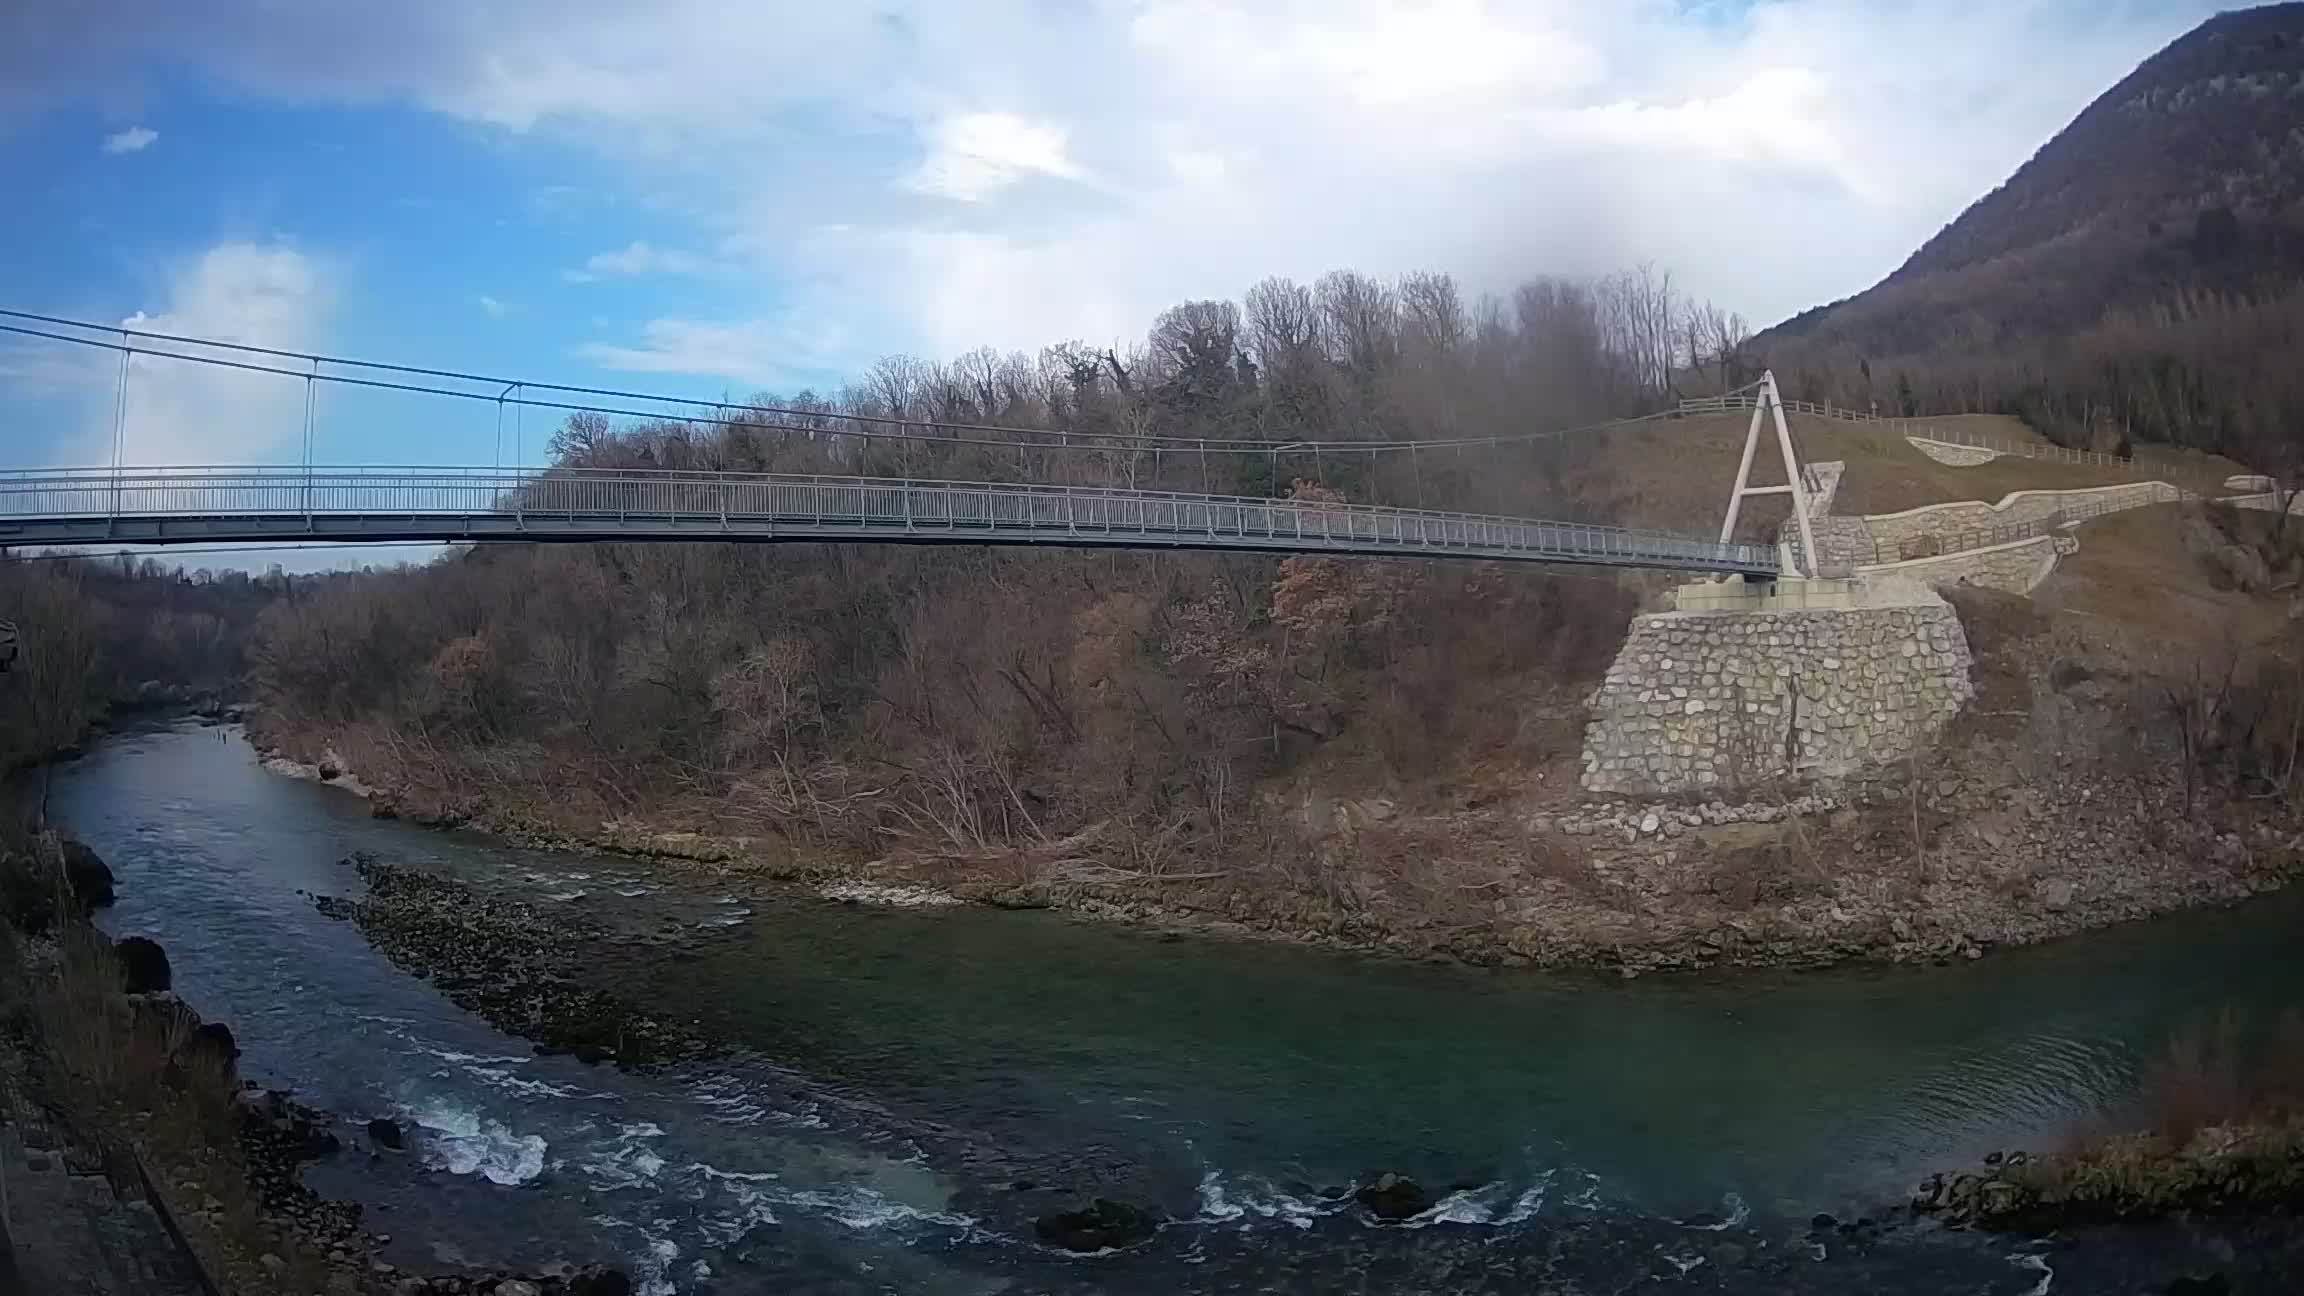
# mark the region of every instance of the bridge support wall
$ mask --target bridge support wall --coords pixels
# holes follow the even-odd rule
[[[1957,615],[1940,597],[1919,588],[1904,588],[1892,605],[1663,612],[1636,616],[1624,646],[1593,699],[1585,740],[1583,785],[1595,792],[1646,796],[1724,790],[1784,779],[1843,775],[1901,760],[1932,737],[1973,696],[1968,645]]]

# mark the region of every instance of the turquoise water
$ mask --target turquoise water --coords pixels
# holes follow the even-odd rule
[[[1940,1290],[1951,1264],[1971,1290],[2028,1291],[2037,1276],[1973,1247],[1915,1237],[1868,1258],[1847,1247],[1818,1263],[1798,1236],[1811,1212],[1874,1212],[1924,1173],[2119,1111],[2139,1063],[2177,1027],[2219,1008],[2296,1002],[2304,972],[2287,950],[2301,912],[2295,896],[2135,926],[1954,967],[1631,981],[1376,961],[1275,945],[1172,940],[1038,912],[884,910],[685,886],[634,861],[532,852],[374,819],[347,793],[268,775],[231,731],[183,727],[121,737],[58,773],[54,808],[111,863],[121,882],[110,928],[163,940],[186,998],[239,1032],[246,1069],[352,1121],[389,1113],[416,1127],[412,1153],[317,1166],[315,1185],[363,1200],[408,1265],[624,1258],[661,1292],[1294,1290],[1396,1265],[1405,1284],[1518,1291],[1535,1279],[1615,1291],[1632,1280],[1726,1290]],[[354,849],[445,871],[638,933],[678,932],[676,945],[605,944],[587,964],[626,994],[694,1017],[747,1052],[711,1069],[645,1079],[540,1057],[403,975],[308,899],[358,887],[339,860]],[[1077,1262],[1031,1244],[1030,1215],[1101,1192],[1148,1204],[1173,1220],[1141,1253]],[[1323,1192],[1386,1169],[1460,1191],[1415,1230],[1379,1229]],[[1728,1235],[1681,1224],[1696,1214],[1735,1222],[1736,1250],[1817,1267],[1746,1274],[1712,1253]]]

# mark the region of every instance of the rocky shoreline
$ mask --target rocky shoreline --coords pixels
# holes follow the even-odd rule
[[[120,1058],[110,1063],[124,1075],[145,1058],[162,1058],[155,1092],[121,1095],[92,1107],[48,1091],[69,1078],[50,1064],[52,1042],[42,1036],[40,1010],[30,1008],[0,1031],[0,1088],[16,1087],[111,1164],[132,1166],[155,1207],[209,1268],[234,1275],[230,1290],[294,1290],[321,1274],[331,1292],[374,1296],[630,1296],[631,1282],[616,1265],[595,1265],[533,1275],[505,1271],[427,1275],[405,1272],[380,1257],[389,1238],[363,1230],[360,1206],[324,1198],[301,1182],[302,1167],[347,1150],[335,1117],[238,1075],[239,1050],[229,1025],[207,1019],[174,992],[167,953],[157,942],[137,935],[108,943],[88,922],[89,912],[113,901],[113,875],[86,845],[67,840],[55,847],[74,908],[30,910],[35,929],[25,931],[26,911],[12,903],[4,915],[34,995],[42,980],[66,976],[68,942],[101,952],[74,965],[102,969],[118,979],[98,1011],[115,1018]],[[220,1137],[227,1155],[175,1155],[205,1137]],[[398,1141],[389,1121],[370,1121],[369,1145]],[[218,1122],[203,1131],[171,1122]]]
[[[1851,962],[1942,964],[2181,910],[2228,905],[2284,887],[2304,869],[2304,826],[2259,805],[2210,803],[2189,819],[2176,812],[2182,785],[2162,771],[2072,776],[2053,795],[2011,783],[2004,772],[1890,771],[1757,801],[1536,798],[1504,822],[1466,821],[1445,810],[1411,815],[1387,801],[1340,801],[1305,809],[1351,851],[1362,836],[1416,840],[1461,857],[1475,905],[1461,914],[1396,912],[1213,871],[1161,877],[1070,865],[1092,845],[1076,841],[977,853],[897,851],[871,859],[630,818],[585,828],[506,811],[477,796],[437,805],[403,790],[366,785],[330,751],[305,764],[262,746],[267,768],[348,788],[371,800],[372,813],[429,827],[479,829],[520,847],[643,858],[710,876],[715,885],[802,886],[818,897],[858,903],[965,903],[1054,910],[1082,918],[1213,938],[1280,941],[1385,957],[1638,975],[1722,968],[1820,968]]]
[[[363,898],[314,897],[315,908],[330,918],[352,921],[391,962],[431,982],[452,1001],[508,1033],[535,1041],[538,1054],[568,1053],[585,1063],[609,1063],[640,1072],[711,1056],[717,1048],[684,1024],[641,1010],[575,975],[581,954],[612,937],[581,918],[482,893],[450,880],[357,853],[342,862],[366,884]]]
[[[1978,1170],[1932,1175],[1917,1187],[1908,1206],[1915,1216],[2002,1232],[2040,1232],[2143,1218],[2274,1213],[2293,1216],[2304,1204],[2304,1124],[2290,1119],[2206,1127],[2180,1142],[2141,1132],[2108,1137],[2073,1152],[2037,1158],[2022,1151],[1990,1154]]]

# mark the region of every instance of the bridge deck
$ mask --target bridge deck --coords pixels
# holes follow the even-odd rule
[[[0,545],[161,544],[203,541],[371,541],[379,543],[472,540],[583,541],[849,541],[1176,548],[1447,557],[1774,576],[1779,561],[1772,545],[1718,543],[1663,533],[1542,520],[1323,502],[1057,486],[769,474],[365,467],[300,469],[200,468],[98,470],[0,475]]]

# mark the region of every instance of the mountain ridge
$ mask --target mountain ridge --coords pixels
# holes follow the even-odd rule
[[[2304,409],[2304,391],[2267,383],[2263,373],[2304,326],[2304,2],[2219,13],[2173,41],[2098,96],[2002,183],[1980,197],[1880,282],[1858,294],[1802,312],[1755,336],[1754,354],[1796,382],[1803,395],[1903,413],[1977,410],[2021,415],[2067,443],[2145,436],[2231,452]]]

